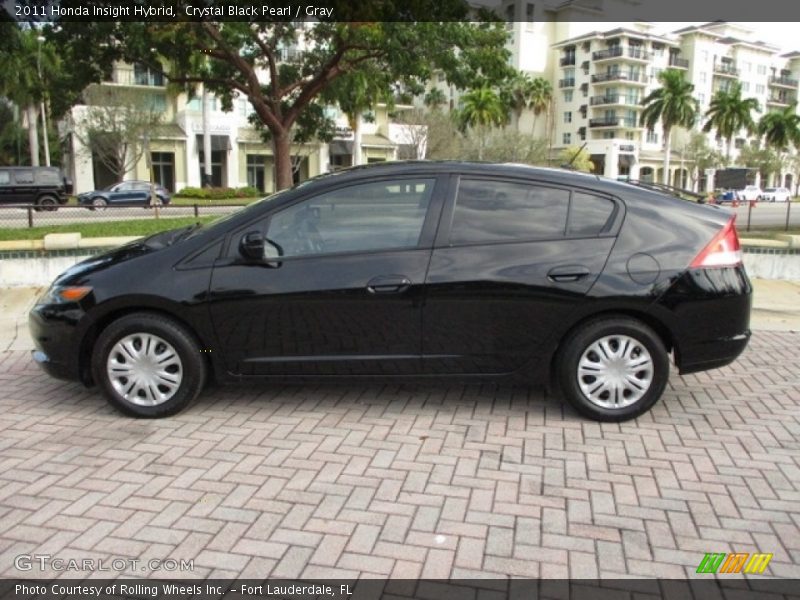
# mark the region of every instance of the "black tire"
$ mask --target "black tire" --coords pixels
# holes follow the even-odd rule
[[[662,340],[651,328],[636,319],[621,316],[600,318],[583,324],[570,333],[565,339],[556,358],[556,376],[561,391],[565,398],[580,414],[597,421],[617,422],[632,419],[649,410],[661,397],[669,377],[669,358]],[[636,379],[635,383],[613,393],[601,390],[602,394],[608,394],[607,398],[597,397],[593,400],[581,389],[602,383],[599,377],[593,381],[591,372],[585,371],[580,375],[579,364],[585,353],[590,365],[601,365],[607,357],[594,354],[591,347],[601,340],[609,342],[612,349],[624,353],[619,340],[632,340],[624,348],[631,348],[633,353],[630,360],[634,362],[644,360],[649,355],[651,368],[644,367],[636,373],[636,367],[631,367],[629,371]],[[647,377],[649,372],[649,381],[645,387],[642,378]],[[629,397],[624,396],[625,391],[629,393]],[[618,346],[613,345],[616,338]],[[600,405],[608,403],[611,407]]]
[[[59,206],[58,199],[52,196],[46,195],[39,198],[36,203],[39,210],[42,211],[57,211]]]
[[[104,198],[100,197],[96,197],[91,199],[92,206],[92,210],[106,210],[108,203]]]
[[[92,356],[92,372],[95,382],[102,388],[109,403],[124,414],[140,418],[156,418],[172,415],[180,411],[196,398],[203,388],[206,380],[207,370],[198,345],[191,333],[184,327],[168,317],[150,313],[133,313],[111,323],[100,335],[95,344]],[[153,405],[142,405],[147,398],[142,396],[144,387],[133,383],[127,398],[116,388],[108,373],[109,360],[113,352],[116,360],[127,358],[116,345],[124,339],[143,339],[149,336],[154,336],[175,352],[179,361],[178,377],[173,374],[179,381],[177,387],[168,398]],[[116,380],[120,386],[120,379],[125,386],[129,383],[118,376]],[[153,345],[154,353],[158,350],[158,345]],[[151,388],[151,392],[162,392]]]

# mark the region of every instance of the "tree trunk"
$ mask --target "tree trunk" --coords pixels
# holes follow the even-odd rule
[[[732,155],[732,146],[733,138],[729,137],[727,141],[727,158],[728,164],[730,164]]]
[[[358,114],[354,115],[352,122],[353,126],[353,166],[361,165],[363,161],[363,156],[361,144],[362,142],[362,129],[361,124],[362,120],[359,112]]]
[[[273,148],[275,164],[276,191],[288,188],[293,185],[293,177],[291,155],[291,141],[288,133],[279,136],[273,133]]]
[[[26,107],[27,114],[29,146],[31,162],[31,166],[39,166],[39,150],[38,135],[37,118],[38,118],[36,106],[32,104]]]
[[[202,88],[202,118],[203,140],[203,170],[201,178],[201,187],[210,187],[212,178],[212,159],[211,155],[212,151],[210,128],[209,123],[208,96],[205,83]]]
[[[663,132],[664,138],[664,149],[663,170],[662,183],[666,185],[671,185],[670,180],[670,172],[669,174],[671,146],[670,130],[665,128]]]

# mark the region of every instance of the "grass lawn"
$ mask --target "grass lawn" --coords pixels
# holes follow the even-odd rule
[[[197,223],[207,223],[219,218],[218,214],[213,216],[188,217],[161,219],[141,219],[137,220],[68,224],[36,227],[32,228],[0,228],[0,241],[15,240],[41,239],[48,233],[69,233],[80,232],[83,238],[94,237],[121,236],[142,236]]]

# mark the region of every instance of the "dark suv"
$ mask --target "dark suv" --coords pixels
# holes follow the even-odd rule
[[[43,210],[57,210],[58,206],[67,203],[69,195],[72,191],[72,184],[57,167],[37,167],[23,166],[21,167],[0,167],[0,204],[32,204]]]
[[[580,413],[599,420],[623,421],[647,411],[660,397],[669,377],[671,353],[681,374],[715,368],[731,363],[748,344],[751,286],[743,267],[733,214],[719,207],[695,204],[634,186],[572,172],[512,165],[412,162],[355,168],[321,176],[254,204],[211,225],[163,232],[77,264],[58,277],[29,315],[36,360],[52,375],[98,383],[114,406],[131,415],[154,417],[176,413],[200,393],[206,381],[242,381],[251,379],[393,377],[415,381],[435,375],[461,378],[519,376],[556,386]]]

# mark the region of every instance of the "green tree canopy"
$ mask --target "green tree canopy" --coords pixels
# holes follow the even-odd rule
[[[248,98],[259,121],[269,130],[274,148],[278,189],[291,185],[291,132],[307,109],[341,77],[361,72],[381,72],[384,85],[388,82],[406,89],[419,89],[436,71],[441,72],[450,84],[464,90],[479,81],[497,83],[508,77],[506,30],[500,22],[465,22],[470,17],[465,0],[443,0],[435,4],[390,0],[369,7],[373,21],[343,22],[357,7],[343,0],[333,0],[334,16],[342,21],[302,24],[259,20],[250,22],[178,21],[172,22],[62,23],[61,37],[68,43],[86,44],[89,40],[112,47],[124,61],[142,63],[153,69],[162,70],[172,84],[191,88],[201,82],[221,99],[224,107],[231,108],[234,97]],[[388,22],[388,15],[399,15],[418,22]],[[82,5],[102,4],[103,0],[81,0]],[[244,0],[233,0],[225,5],[245,4]],[[363,19],[365,7],[360,6],[358,18]],[[63,0],[62,5],[78,0]]]
[[[781,110],[770,111],[763,115],[758,124],[758,133],[763,136],[767,146],[772,148],[779,152],[786,152],[792,146],[800,146],[800,118],[797,114],[797,103],[793,104]]]

